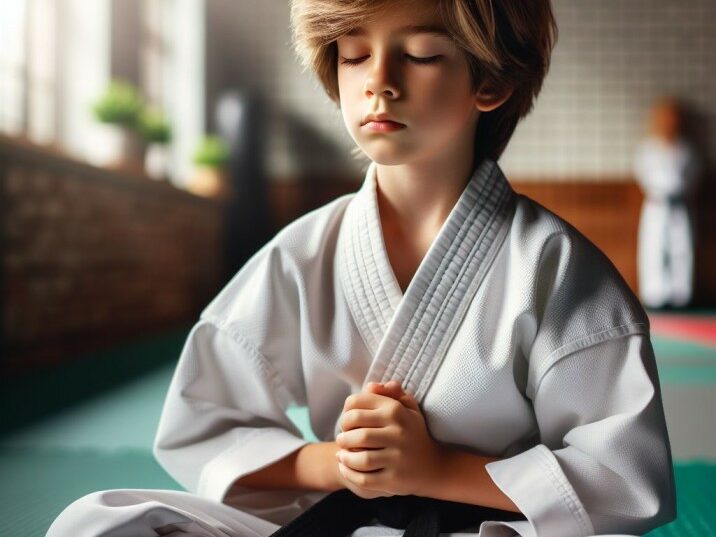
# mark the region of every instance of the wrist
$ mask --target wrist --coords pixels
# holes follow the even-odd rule
[[[333,492],[345,488],[338,466],[338,462],[335,454],[341,449],[336,442],[323,442],[323,456],[324,466],[323,473],[325,481],[325,490]]]
[[[456,453],[455,449],[445,445],[436,442],[434,461],[432,464],[426,464],[425,467],[428,470],[419,490],[417,491],[416,495],[427,497],[437,497],[446,485],[446,479],[451,475]]]
[[[297,454],[296,465],[297,481],[305,484],[306,487],[314,490],[333,491],[341,488],[338,479],[338,471],[335,454],[340,449],[335,442],[318,442],[308,444],[302,447]]]

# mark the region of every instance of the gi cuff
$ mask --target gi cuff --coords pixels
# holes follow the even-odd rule
[[[512,457],[489,463],[484,467],[494,482],[515,504],[526,517],[535,530],[536,535],[548,535],[552,537],[580,537],[594,534],[594,528],[584,506],[566,477],[553,453],[542,443]]]
[[[240,478],[268,466],[272,463],[282,459],[309,442],[292,434],[284,429],[277,427],[257,428],[255,433],[243,438],[241,442],[225,450],[208,462],[202,469],[196,493],[200,496],[222,502],[234,482]]]

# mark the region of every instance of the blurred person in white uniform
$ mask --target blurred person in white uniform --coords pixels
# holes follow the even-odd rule
[[[664,97],[652,106],[649,119],[649,135],[639,144],[634,163],[634,174],[644,194],[638,233],[638,274],[640,299],[647,308],[661,308],[667,306],[684,307],[692,300],[693,288],[695,228],[693,196],[698,182],[699,164],[694,148],[683,136],[683,109],[675,97]]]

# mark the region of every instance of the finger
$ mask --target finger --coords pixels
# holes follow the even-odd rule
[[[341,416],[339,422],[342,431],[348,431],[360,428],[368,428],[383,427],[388,424],[384,414],[376,410],[370,409],[365,409],[355,408],[345,411]]]
[[[384,384],[376,383],[372,382],[367,384],[365,388],[366,391],[389,397],[398,401],[409,409],[419,412],[421,412],[419,405],[413,396],[404,390],[398,381],[392,380]]]
[[[341,450],[337,451],[336,456],[339,462],[356,471],[365,472],[371,472],[385,468],[387,462],[385,454],[385,449],[375,449],[371,450],[359,450],[355,451]]]
[[[402,388],[401,383],[395,380],[390,380],[392,381],[389,381],[383,385],[386,389],[399,391],[403,393],[405,393],[404,389]]]
[[[381,388],[375,392],[376,394],[393,399],[394,400],[399,401],[401,397],[406,394],[401,390],[390,390],[385,388]]]
[[[401,391],[400,383],[396,381],[390,381],[385,383],[375,382],[368,382],[364,387],[364,391],[369,389],[374,390],[391,391],[389,392],[397,391]]]
[[[378,428],[358,428],[340,433],[336,438],[336,442],[338,446],[344,449],[360,449],[383,448],[390,444],[395,442],[394,437],[394,431],[387,427],[382,427]]]
[[[358,497],[366,499],[373,499],[379,497],[387,495],[387,493],[375,491],[371,491],[360,487],[343,476],[341,478],[342,486],[349,490]]]
[[[362,472],[354,470],[343,464],[339,461],[338,463],[339,469],[344,478],[350,481],[363,489],[371,490],[373,491],[378,490],[377,483],[379,478],[377,474],[381,474],[382,470],[378,470],[373,472]]]
[[[382,385],[383,389],[380,393],[387,394],[394,394],[395,398],[405,405],[413,409],[418,409],[417,399],[404,389],[398,381],[392,380]]]
[[[390,381],[384,384],[372,382],[367,384],[364,388],[364,392],[380,394],[389,397],[396,399],[396,400],[405,393],[397,381]]]
[[[370,382],[363,386],[363,387],[361,391],[364,392],[373,392],[379,390],[383,387],[383,383],[374,382]]]
[[[364,392],[360,392],[348,396],[345,401],[343,411],[344,412],[350,409],[356,408],[371,409],[375,409],[385,404],[385,399],[392,399],[379,394]]]
[[[400,397],[399,401],[405,406],[411,410],[422,413],[419,404],[413,395],[407,393]]]

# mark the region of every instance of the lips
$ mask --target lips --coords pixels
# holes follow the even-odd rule
[[[392,124],[394,126],[406,126],[399,122],[393,117],[391,115],[384,113],[380,114],[371,114],[365,117],[361,125],[365,125],[371,122],[380,123]]]
[[[370,114],[365,117],[362,124],[361,123],[362,128],[374,133],[392,133],[406,128],[406,125],[399,122],[392,116],[387,113],[381,113],[379,114]]]
[[[362,128],[366,129],[373,132],[380,133],[386,133],[398,131],[406,128],[406,126],[400,123],[392,121],[368,121]]]

